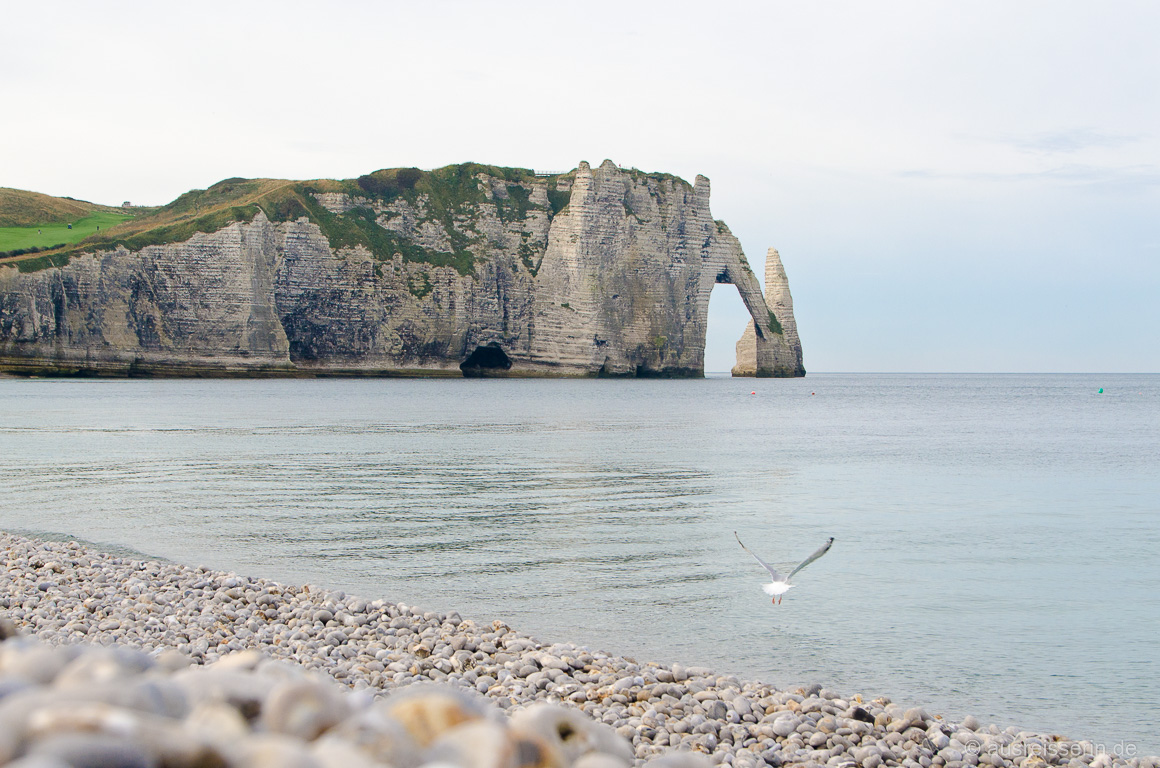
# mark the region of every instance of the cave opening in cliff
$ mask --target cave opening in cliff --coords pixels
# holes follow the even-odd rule
[[[478,346],[459,367],[465,377],[481,377],[501,375],[512,367],[512,362],[503,350],[496,344],[492,343],[487,345]]]

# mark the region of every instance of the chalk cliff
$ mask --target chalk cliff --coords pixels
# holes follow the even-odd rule
[[[801,344],[793,311],[793,304],[785,271],[778,252],[775,248],[770,247],[767,252],[765,271],[765,296],[767,305],[776,323],[770,322],[785,343],[777,349],[778,354],[788,354],[789,358],[778,358],[778,363],[783,369],[792,364],[795,376],[805,376]],[[732,370],[732,376],[758,376],[757,334],[751,321],[736,345],[736,364]]]
[[[753,317],[753,370],[760,376],[800,376],[800,349],[775,322],[735,236],[709,212],[709,180],[699,176],[693,186],[675,177],[620,168],[608,161],[594,170],[584,163],[571,173],[542,177],[527,171],[466,165],[426,172],[383,171],[351,182],[280,182],[273,180],[233,180],[184,196],[161,210],[153,230],[142,224],[134,232],[21,266],[0,265],[0,370],[15,373],[121,375],[396,375],[701,376],[709,295],[714,283],[734,283]]]

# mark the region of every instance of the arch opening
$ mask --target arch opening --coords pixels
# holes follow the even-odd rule
[[[501,375],[512,367],[512,361],[499,345],[494,343],[479,346],[459,365],[464,377],[483,377]]]
[[[729,376],[737,361],[736,346],[752,319],[751,315],[735,285],[731,283],[716,283],[711,291],[707,315],[704,360],[704,371],[706,376]]]

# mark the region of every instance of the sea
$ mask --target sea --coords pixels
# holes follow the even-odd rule
[[[1160,709],[1160,375],[812,374],[803,379],[606,380],[470,379],[159,380],[0,379],[0,529],[53,539],[72,538],[112,551],[303,583],[509,625],[546,643],[571,642],[644,661],[679,662],[790,688],[816,683],[845,695],[881,696],[954,719],[965,717],[1092,741],[1120,754],[1159,754]],[[832,550],[798,574],[780,606],[763,593],[764,571],[739,545],[735,534],[768,563],[791,568],[833,536]]]

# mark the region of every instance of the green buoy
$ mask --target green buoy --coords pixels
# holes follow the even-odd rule
[[[1098,393],[1102,394],[1104,391],[1102,387],[1098,389]]]

